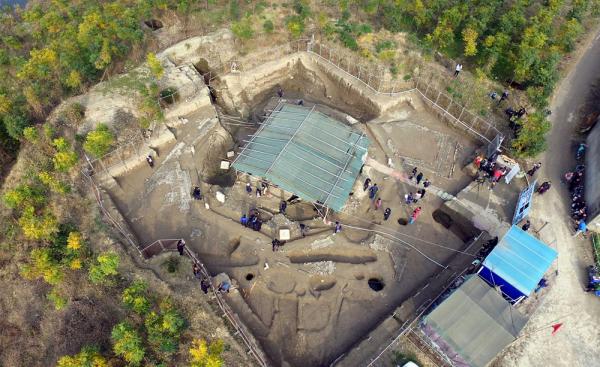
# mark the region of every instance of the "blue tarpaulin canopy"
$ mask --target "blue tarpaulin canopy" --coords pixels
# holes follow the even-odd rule
[[[479,273],[480,276],[493,286],[500,286],[501,291],[506,295],[515,300],[523,296],[529,296],[536,288],[543,276],[557,256],[557,251],[551,248],[536,238],[516,226],[512,226],[491,253],[487,256]]]

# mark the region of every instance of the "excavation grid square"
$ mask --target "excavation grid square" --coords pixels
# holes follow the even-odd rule
[[[365,135],[338,121],[312,108],[279,102],[272,112],[240,152],[232,166],[237,170],[261,177],[298,196],[304,200],[318,202],[336,211],[341,211],[357,177],[367,153],[369,141]]]

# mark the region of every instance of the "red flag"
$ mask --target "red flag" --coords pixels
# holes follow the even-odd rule
[[[560,323],[552,325],[552,328],[553,330],[551,335],[554,336],[556,332],[560,329],[563,324],[564,323]]]

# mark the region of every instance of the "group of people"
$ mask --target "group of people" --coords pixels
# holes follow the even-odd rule
[[[488,159],[481,156],[477,156],[474,161],[474,164],[480,173],[477,178],[481,182],[485,182],[486,179],[489,179],[490,183],[489,189],[492,190],[500,180],[503,177],[508,173],[508,168],[502,165],[496,161],[498,155],[494,155]]]
[[[374,203],[374,209],[379,210],[382,206],[383,203],[381,197],[377,197],[377,193],[379,192],[379,186],[375,183],[371,185],[372,180],[370,178],[366,178],[363,185],[363,190],[368,192],[369,199]],[[383,210],[383,218],[387,221],[391,215],[391,208],[388,207]]]
[[[268,189],[268,184],[264,181],[260,181],[257,185],[254,191],[253,189],[250,182],[246,183],[246,191],[249,196],[251,196],[253,192],[255,192],[256,197],[259,198],[264,195],[265,195]]]
[[[584,179],[585,165],[578,165],[573,172],[567,172],[564,176],[564,178],[571,196],[571,217],[578,222],[581,221],[585,222],[587,219],[587,207],[584,195]]]
[[[207,294],[209,289],[210,289],[211,283],[209,279],[202,273],[202,270],[199,264],[200,263],[194,262],[192,269],[193,271],[194,277],[200,281],[201,290],[206,294]]]
[[[251,209],[248,214],[249,215],[243,214],[240,219],[240,223],[245,227],[251,228],[255,231],[260,231],[263,223],[259,216],[258,210],[256,209]]]

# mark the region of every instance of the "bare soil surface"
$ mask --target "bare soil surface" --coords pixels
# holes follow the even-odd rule
[[[575,163],[571,137],[574,133],[574,129],[581,118],[580,107],[584,105],[600,70],[600,36],[596,33],[584,47],[581,58],[572,68],[557,90],[551,106],[553,127],[548,139],[549,147],[543,158],[543,165],[539,173],[538,179],[553,181],[553,188],[544,197],[535,199],[532,216],[537,217],[539,222],[538,228],[546,222],[548,227],[553,233],[556,240],[555,245],[559,253],[557,267],[558,275],[539,308],[530,320],[520,337],[494,365],[501,366],[595,366],[600,364],[598,349],[600,342],[600,334],[597,329],[600,321],[600,299],[584,291],[587,280],[586,267],[593,263],[593,259],[590,241],[580,237],[574,238],[568,212],[569,198],[567,188],[559,183],[562,175],[567,171],[572,169]],[[562,328],[552,337],[550,324],[563,323]]]
[[[340,220],[344,225],[343,231],[335,236],[329,221],[324,224],[312,206],[305,203],[289,205],[285,215],[278,213],[279,202],[287,197],[279,189],[271,187],[266,195],[259,197],[245,192],[245,183],[250,182],[253,189],[258,185],[256,181],[240,176],[233,186],[206,184],[206,165],[213,165],[223,159],[234,143],[222,127],[215,125],[207,134],[196,127],[200,122],[190,119],[188,123],[176,128],[177,142],[164,148],[154,168],[142,166],[116,179],[120,187],[106,187],[138,237],[146,244],[160,238],[185,238],[189,247],[199,255],[213,273],[226,272],[234,281],[234,288],[226,297],[228,302],[260,341],[274,364],[295,366],[328,364],[360,339],[439,271],[439,267],[405,245],[412,243],[435,261],[460,267],[470,260],[434,244],[440,244],[451,249],[462,249],[466,244],[433,219],[431,214],[442,202],[432,194],[419,202],[423,209],[423,214],[414,225],[400,227],[396,220],[406,218],[417,205],[407,206],[403,201],[404,194],[415,189],[367,167],[357,181],[354,193],[343,213],[328,216],[327,220]],[[381,187],[379,194],[383,201],[383,209],[376,210],[362,188],[362,181],[368,176]],[[238,218],[252,208],[257,208],[264,223],[260,233],[239,225]],[[291,229],[292,239],[276,252],[272,251],[271,241],[282,228]],[[432,119],[429,132],[435,136],[458,142],[458,137],[450,138],[446,126],[436,126]],[[193,201],[189,192],[196,183],[203,187],[203,201]],[[399,237],[402,241],[391,240],[371,232],[380,223],[382,229]],[[368,155],[384,161],[386,154],[373,144]],[[465,179],[457,168],[454,176],[443,178],[444,185]],[[310,230],[305,239],[300,235],[299,222],[309,226]],[[382,212],[385,207],[392,208],[392,217],[384,222]],[[224,204],[216,200],[216,191],[226,194]],[[435,164],[435,157],[427,156],[424,161]],[[428,175],[435,184],[443,179]],[[416,114],[415,125],[424,116]],[[411,154],[419,159],[419,149]],[[470,142],[461,140],[467,149]],[[297,94],[308,101],[312,98]],[[395,122],[387,122],[393,129]],[[296,91],[287,96],[296,97]]]

